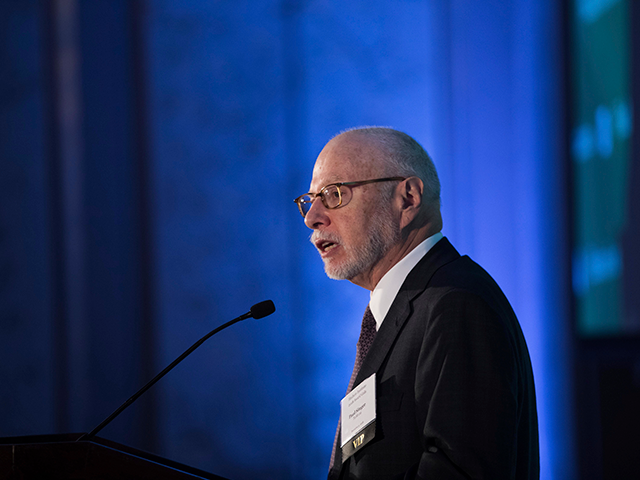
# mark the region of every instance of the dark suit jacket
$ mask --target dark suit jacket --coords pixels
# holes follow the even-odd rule
[[[357,377],[355,385],[376,372],[376,437],[342,464],[339,450],[329,478],[372,480],[377,479],[539,479],[539,451],[537,416],[533,375],[528,350],[518,321],[505,296],[489,274],[467,256],[462,257],[444,237],[425,256],[408,275],[381,326]]]

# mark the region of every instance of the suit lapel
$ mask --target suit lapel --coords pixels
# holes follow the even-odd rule
[[[408,275],[390,308],[382,324],[355,380],[354,386],[377,371],[386,357],[397,336],[405,323],[411,317],[413,299],[426,289],[434,273],[442,266],[460,257],[460,255],[445,237],[440,240],[418,263]]]

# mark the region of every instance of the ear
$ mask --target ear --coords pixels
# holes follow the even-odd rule
[[[401,204],[401,220],[400,227],[402,229],[409,225],[420,214],[422,205],[424,185],[420,178],[413,176],[406,179],[398,186]]]

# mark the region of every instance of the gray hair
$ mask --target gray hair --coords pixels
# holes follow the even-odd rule
[[[384,150],[387,174],[391,176],[399,175],[404,176],[415,176],[421,179],[425,186],[425,199],[429,204],[440,207],[440,183],[434,163],[423,147],[412,137],[400,131],[387,127],[367,126],[349,129],[341,133],[364,135],[373,140]]]

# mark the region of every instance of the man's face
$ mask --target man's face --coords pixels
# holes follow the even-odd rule
[[[400,232],[392,201],[385,192],[392,187],[387,184],[370,184],[352,188],[352,198],[347,205],[334,209],[327,209],[319,198],[315,200],[305,218],[305,224],[314,231],[310,239],[318,250],[324,262],[325,271],[331,279],[347,279],[364,286],[370,280],[373,269],[394,245],[399,242]],[[375,158],[379,153],[359,140],[351,138],[347,134],[332,140],[323,150],[319,156],[314,169],[310,192],[318,192],[327,184],[339,182],[357,181],[383,177],[384,173]]]

